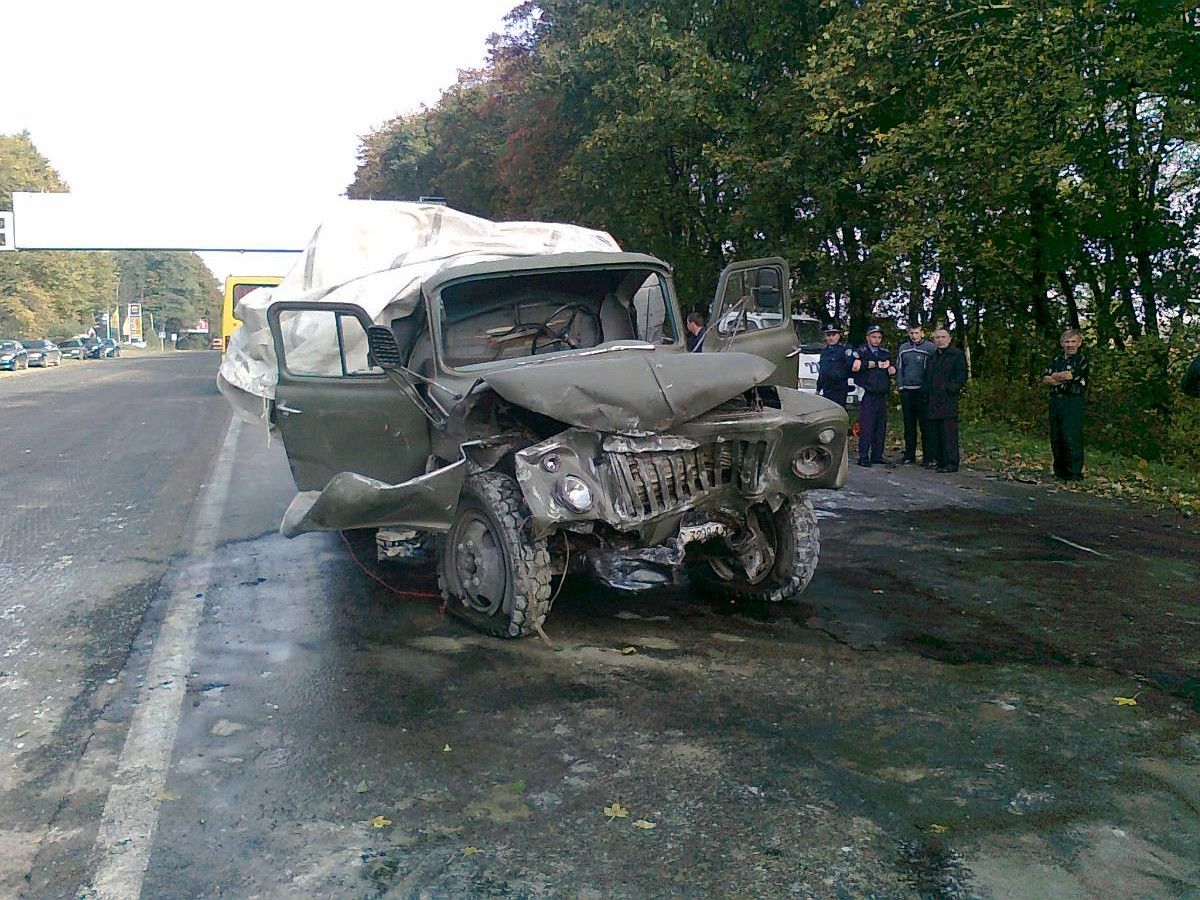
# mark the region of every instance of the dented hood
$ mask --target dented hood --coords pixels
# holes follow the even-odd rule
[[[507,401],[565,423],[599,431],[634,433],[660,432],[690,420],[769,378],[775,365],[760,357],[745,353],[687,353],[658,351],[639,347],[611,348],[538,361],[487,373],[484,380]]]

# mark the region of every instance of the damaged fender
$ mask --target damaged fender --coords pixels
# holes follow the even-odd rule
[[[390,526],[399,526],[432,531],[447,531],[456,511],[462,486],[468,471],[468,462],[465,454],[458,462],[395,485],[350,472],[341,472],[333,477],[322,491],[298,492],[286,511],[280,526],[281,533],[290,538],[307,532]]]

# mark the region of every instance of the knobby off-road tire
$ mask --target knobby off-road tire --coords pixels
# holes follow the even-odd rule
[[[807,498],[801,497],[787,501],[773,514],[768,514],[774,537],[775,561],[770,571],[757,583],[749,581],[739,563],[731,558],[727,567],[740,574],[732,578],[722,578],[707,561],[693,568],[693,579],[704,592],[724,599],[776,603],[795,598],[808,586],[817,568],[820,548],[819,529],[814,511]]]
[[[493,471],[472,476],[465,483],[454,523],[446,536],[439,566],[439,585],[448,612],[480,630],[497,637],[514,638],[526,636],[543,622],[550,609],[552,572],[546,540],[533,538],[530,515],[517,482],[509,476]]]

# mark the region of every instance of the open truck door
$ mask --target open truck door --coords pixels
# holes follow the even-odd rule
[[[792,326],[788,266],[784,258],[774,257],[762,259],[734,262],[722,271],[711,308],[703,348],[706,353],[733,350],[754,354],[772,362],[776,368],[768,382],[791,388],[796,388],[796,368],[789,356],[796,344]]]

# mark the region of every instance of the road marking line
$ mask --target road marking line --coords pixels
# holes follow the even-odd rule
[[[212,558],[229,488],[241,420],[232,415],[206,493],[200,504],[190,550],[183,568],[172,573],[168,608],[150,658],[147,673],[103,811],[95,845],[99,863],[91,885],[80,896],[100,900],[126,900],[139,897],[153,844],[162,793],[169,770],[183,700],[212,567]]]

